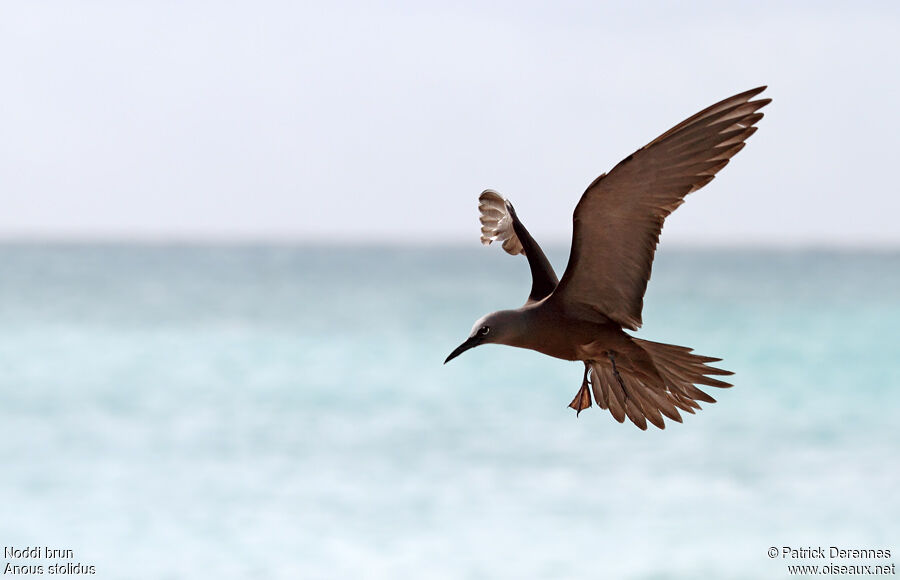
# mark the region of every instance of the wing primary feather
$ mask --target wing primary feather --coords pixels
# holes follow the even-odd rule
[[[479,207],[481,227],[481,243],[486,246],[494,242],[500,242],[502,249],[512,255],[524,254],[528,261],[532,276],[532,287],[526,302],[539,301],[552,293],[558,283],[558,279],[549,261],[538,244],[518,218],[511,203],[494,190],[485,190],[479,197]]]
[[[758,87],[723,100],[690,117],[664,133],[593,181],[577,204],[573,217],[572,246],[568,265],[552,296],[565,311],[592,313],[595,321],[613,320],[624,328],[634,330],[640,327],[644,293],[651,273],[653,259],[665,218],[683,203],[685,196],[706,186],[745,145],[746,140],[757,130],[756,125],[764,116],[760,110],[772,101],[768,98],[753,100],[766,87]]]

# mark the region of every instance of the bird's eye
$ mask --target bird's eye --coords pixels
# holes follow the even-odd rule
[[[483,336],[487,335],[490,331],[490,328],[486,326],[482,326],[477,332],[478,336]]]

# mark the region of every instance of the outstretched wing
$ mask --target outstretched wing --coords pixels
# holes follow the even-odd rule
[[[539,301],[551,294],[558,284],[558,279],[551,265],[540,247],[518,218],[511,203],[495,191],[488,189],[479,196],[479,206],[481,227],[481,243],[487,246],[495,241],[500,241],[504,250],[512,255],[524,254],[528,260],[532,276],[532,288],[527,302]]]
[[[608,318],[633,331],[640,327],[643,298],[650,275],[654,254],[665,218],[683,202],[686,195],[703,187],[744,147],[746,139],[756,131],[755,125],[763,116],[758,110],[769,103],[770,99],[749,100],[764,90],[764,86],[728,98],[688,118],[619,163],[607,174],[601,175],[588,187],[575,209],[572,246],[569,263],[553,297],[584,315]]]

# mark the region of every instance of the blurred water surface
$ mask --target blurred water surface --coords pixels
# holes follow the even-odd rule
[[[0,245],[0,545],[70,547],[77,562],[96,565],[98,578],[786,578],[785,561],[766,557],[769,546],[887,547],[900,556],[900,254],[893,252],[688,251],[663,249],[656,260],[639,337],[691,346],[736,372],[734,389],[713,392],[720,402],[662,431],[642,432],[593,407],[578,418],[566,406],[580,385],[582,366],[500,346],[479,347],[444,367],[441,363],[483,313],[520,304],[531,287],[524,259],[512,259],[495,249],[223,246],[11,245]],[[550,255],[561,272],[565,249]]]

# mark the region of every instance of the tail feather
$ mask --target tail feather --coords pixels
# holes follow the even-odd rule
[[[668,394],[671,398],[673,403],[681,409],[694,415],[695,410],[699,410],[702,408],[696,402],[686,397],[681,396],[678,392],[669,392]]]
[[[628,382],[625,383],[627,387],[626,391],[630,398],[636,402],[641,414],[651,423],[658,428],[664,429],[664,422],[661,412],[663,408],[651,401],[649,396],[653,389],[649,389],[640,381],[635,381],[634,386],[629,386]],[[645,429],[646,425],[640,422],[636,422],[639,428]],[[678,420],[680,423],[680,416],[678,416]]]
[[[725,388],[733,385],[709,376],[733,375],[732,372],[708,365],[722,359],[693,354],[690,348],[632,338],[634,344],[641,349],[626,353],[615,353],[616,361],[600,358],[591,362],[591,385],[594,396],[601,408],[608,409],[618,422],[623,422],[626,416],[643,431],[649,422],[662,430],[665,426],[663,416],[678,422],[683,422],[679,410],[693,414],[702,407],[697,402],[716,403],[715,399],[695,385]]]
[[[593,370],[593,366],[591,366],[591,386],[595,399],[600,407],[605,410],[609,410],[610,406],[609,399],[611,395],[610,389],[605,386],[605,384],[596,378],[596,371]]]
[[[616,380],[613,375],[611,369],[592,363],[591,368],[591,383],[595,398],[598,402],[601,408],[608,409],[616,420],[620,423],[624,422],[625,416],[625,394]]]
[[[664,393],[660,393],[656,389],[648,388],[643,390],[645,398],[649,399],[648,405],[642,405],[643,409],[652,411],[657,410],[663,415],[674,421],[681,423],[682,419],[677,407],[677,402],[673,400]],[[660,416],[660,424],[653,423],[661,429],[665,428]],[[687,411],[693,413],[692,409]]]

